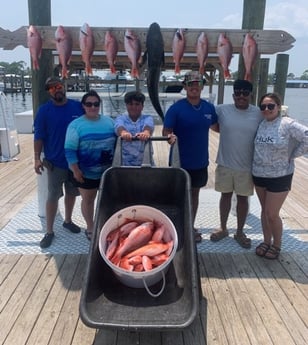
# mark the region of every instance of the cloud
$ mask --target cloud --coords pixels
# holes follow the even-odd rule
[[[273,6],[269,6],[266,11],[265,18],[264,28],[269,29],[276,29],[283,30],[289,33],[296,38],[304,37],[308,37],[308,4],[307,0],[305,2],[301,1],[297,1],[297,3],[281,2]]]

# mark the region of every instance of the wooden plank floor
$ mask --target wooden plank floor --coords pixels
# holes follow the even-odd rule
[[[170,345],[254,344],[258,345],[273,344],[308,344],[308,249],[304,252],[295,253],[282,252],[280,259],[274,262],[257,257],[252,253],[245,254],[223,253],[202,253],[198,255],[202,293],[202,299],[200,303],[200,316],[189,328],[179,332],[146,332],[140,333],[109,330],[97,330],[86,327],[79,318],[79,304],[83,276],[87,259],[86,255],[30,255],[0,254],[0,344],[10,345],[14,344],[46,344],[81,345],[94,344],[111,345],[132,344],[149,345],[153,344]],[[32,134],[19,135],[21,150],[18,160],[0,164],[0,230],[36,195],[36,176],[33,170]],[[283,216],[300,234],[302,239],[308,241],[308,194],[303,192],[308,187],[308,158],[299,158],[297,162],[292,190],[282,211]],[[216,150],[218,136],[211,132],[210,149],[209,188],[213,188]],[[156,165],[165,165],[167,148],[161,149],[156,151]]]

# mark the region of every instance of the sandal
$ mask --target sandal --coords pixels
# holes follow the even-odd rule
[[[234,238],[242,248],[248,249],[251,248],[251,239],[246,236],[245,233],[241,233],[239,234],[234,234]]]
[[[279,247],[272,245],[268,250],[264,256],[267,259],[273,260],[278,258],[281,250]]]
[[[91,241],[92,237],[92,232],[87,232],[89,231],[85,230],[85,234],[88,240]]]
[[[214,242],[217,242],[221,240],[226,237],[228,237],[229,234],[227,230],[226,231],[219,229],[221,230],[218,230],[214,232],[210,235],[210,240]]]
[[[202,234],[196,230],[195,229],[194,234],[195,243],[199,243],[202,242]]]
[[[264,242],[260,243],[256,248],[256,255],[262,257],[264,257],[267,252],[270,248],[270,245]]]

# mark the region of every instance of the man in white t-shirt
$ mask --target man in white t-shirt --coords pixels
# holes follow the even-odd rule
[[[227,222],[231,207],[231,200],[234,192],[237,197],[237,204],[236,208],[237,220],[237,230],[233,238],[244,248],[251,248],[251,240],[247,237],[243,231],[249,207],[248,201],[248,197],[252,195],[254,188],[251,174],[253,154],[253,147],[254,139],[258,126],[262,119],[262,115],[258,107],[250,104],[252,89],[252,85],[249,81],[243,80],[235,80],[233,87],[234,92],[233,94],[234,104],[225,104],[217,105],[216,110],[218,117],[218,124],[216,129],[220,134],[219,146],[216,161],[217,165],[215,173],[215,190],[221,193],[219,208],[220,208],[220,228],[213,232],[210,237],[212,241],[216,242],[228,236]]]

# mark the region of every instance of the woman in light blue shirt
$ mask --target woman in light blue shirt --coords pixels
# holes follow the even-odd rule
[[[94,203],[102,174],[105,170],[111,166],[113,157],[116,138],[114,131],[114,122],[110,117],[100,114],[100,108],[101,100],[96,91],[92,90],[83,96],[81,103],[86,113],[70,123],[66,132],[65,145],[65,154],[69,167],[73,174],[75,184],[79,189],[82,198],[81,207],[82,214],[87,224],[86,235],[90,240],[94,225]]]

